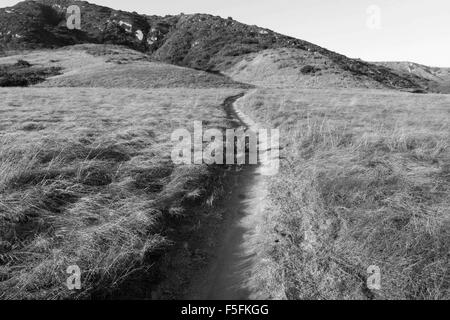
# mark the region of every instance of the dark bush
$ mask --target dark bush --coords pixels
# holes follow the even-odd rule
[[[310,65],[307,65],[303,67],[300,70],[300,72],[303,74],[313,74],[318,71],[321,70],[315,67]]]
[[[16,66],[21,67],[31,67],[31,65],[28,61],[22,60],[21,59],[17,61]]]
[[[41,15],[45,22],[50,25],[52,26],[56,26],[62,21],[65,19],[65,14],[57,11],[55,9],[48,5],[42,5],[41,8]]]
[[[26,131],[34,131],[46,129],[44,128],[46,127],[43,124],[39,123],[30,122],[32,123],[25,123],[21,128],[21,130]]]
[[[33,67],[30,63],[24,60],[18,60],[16,64],[10,65],[0,65],[0,87],[16,87],[18,86],[22,87],[36,84],[45,80],[45,78],[51,76],[60,74],[60,68],[55,67],[45,68],[37,68]]]
[[[15,74],[5,74],[0,77],[0,87],[19,87],[28,86],[29,84],[28,80],[23,76],[22,76]]]

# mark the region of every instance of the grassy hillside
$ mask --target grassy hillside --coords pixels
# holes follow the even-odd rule
[[[281,128],[280,141],[283,146],[281,173],[270,181],[270,206],[267,210],[262,248],[267,259],[262,260],[259,273],[262,287],[269,296],[283,295],[290,299],[449,299],[450,205],[450,108],[450,97],[438,95],[417,95],[382,91],[340,90],[285,90],[261,89],[241,100],[240,108],[269,127]],[[371,291],[366,288],[367,270],[372,264],[381,268],[381,291]]]
[[[215,200],[222,195],[226,166],[176,166],[169,160],[172,149],[171,133],[182,126],[191,129],[193,121],[203,121],[207,127],[221,128],[233,126],[230,106],[224,111],[223,101],[251,88],[256,89],[239,101],[239,108],[266,127],[281,129],[282,165],[280,174],[270,179],[270,202],[260,238],[263,256],[256,275],[264,295],[294,299],[449,299],[450,203],[450,96],[437,94],[415,95],[386,89],[445,92],[446,72],[420,67],[406,71],[401,64],[374,64],[348,58],[310,43],[255,26],[215,16],[200,14],[159,17],[123,12],[85,2],[65,0],[26,1],[0,11],[0,88],[0,165],[0,299],[141,298],[177,298],[187,286],[192,272],[206,261],[221,225],[223,208],[214,208]],[[65,8],[72,3],[82,6],[83,30],[71,31],[65,28]],[[66,289],[67,265],[81,266],[83,290],[75,293]],[[366,287],[367,267],[380,266],[382,290],[373,292]]]
[[[450,68],[431,67],[415,63],[407,62],[377,62],[376,64],[384,66],[396,71],[397,72],[402,75],[412,75],[418,77],[418,81],[422,81],[419,79],[426,79],[432,81],[427,84],[434,88],[437,92],[450,93]]]
[[[315,53],[332,62],[338,73],[345,77],[352,75],[356,84],[360,76],[380,86],[392,88],[427,89],[429,80],[415,77],[408,74],[400,74],[388,68],[359,60],[351,59],[308,42],[290,37],[256,26],[250,26],[233,20],[205,14],[180,15],[163,17],[142,15],[120,11],[80,1],[60,0],[39,0],[37,1],[24,1],[10,8],[0,9],[0,48],[6,50],[45,48],[52,48],[81,43],[119,44],[151,54],[154,58],[163,62],[204,70],[224,71],[241,61],[247,54],[260,52],[267,49],[290,48]],[[74,31],[65,27],[65,11],[68,6],[73,4],[80,6],[83,18],[82,29]]]
[[[232,90],[156,89],[149,91],[127,89],[73,88],[0,89],[3,98],[0,104],[0,173],[0,298],[43,298],[47,299],[101,296],[113,293],[128,279],[136,277],[143,283],[133,285],[133,290],[146,289],[141,292],[126,291],[130,296],[151,298],[157,283],[170,273],[170,264],[161,265],[161,259],[170,247],[179,248],[192,237],[191,232],[202,232],[202,225],[208,223],[206,200],[212,204],[220,187],[220,182],[216,180],[213,167],[199,166],[174,166],[170,159],[172,144],[169,137],[175,129],[188,126],[191,121],[205,119],[213,127],[227,126],[226,116],[220,106],[224,98],[237,92]],[[75,264],[79,265],[83,274],[83,290],[75,296],[65,287],[66,267]],[[185,267],[187,271],[192,257],[187,250],[183,250]]]
[[[170,88],[174,87],[195,88],[248,88],[248,85],[241,84],[223,76],[176,66],[158,62],[151,62],[148,55],[121,46],[101,45],[76,45],[54,50],[37,50],[26,53],[16,54],[0,58],[0,66],[16,63],[20,60],[28,62],[36,68],[47,70],[58,70],[61,74],[50,78],[38,86],[51,87],[88,87],[117,88]]]
[[[224,71],[225,74],[236,80],[264,87],[285,88],[384,88],[382,84],[363,74],[356,76],[349,71],[342,70],[340,66],[335,63],[328,57],[319,53],[305,50],[288,48],[283,48],[279,49],[270,49],[255,53],[245,55],[243,59]]]
[[[359,77],[367,78],[379,86],[394,88],[421,88],[423,83],[418,83],[412,78],[408,76],[401,76],[389,69],[359,60],[351,59],[308,42],[290,37],[256,26],[250,26],[236,21],[231,18],[225,19],[220,17],[202,14],[182,15],[177,22],[164,37],[162,44],[152,55],[157,59],[167,62],[204,70],[226,71],[247,57],[246,54],[259,53],[267,49],[280,49],[285,48],[318,55],[328,60],[337,72],[346,76],[350,75],[356,78],[353,82],[357,82]]]
[[[204,121],[206,125],[216,128],[229,127],[228,118],[221,104],[226,98],[242,91],[245,86],[218,75],[150,61],[147,55],[118,46],[82,45],[53,50],[38,50],[0,58],[0,68],[16,73],[25,68],[36,70],[56,69],[58,73],[29,88],[0,88],[0,142],[0,299],[28,298],[49,299],[103,297],[168,298],[177,293],[201,260],[198,251],[190,248],[192,242],[212,243],[211,233],[220,221],[220,211],[211,209],[222,188],[220,168],[212,166],[175,166],[170,159],[173,144],[169,137],[176,128],[191,128],[193,121]],[[81,267],[83,288],[79,293],[70,291],[65,287],[66,268],[75,264]],[[178,276],[174,284],[172,273]]]

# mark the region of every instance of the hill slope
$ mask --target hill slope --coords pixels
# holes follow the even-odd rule
[[[249,83],[264,87],[285,88],[367,88],[384,88],[383,84],[364,74],[356,75],[347,70],[344,70],[327,56],[320,53],[291,48],[283,48],[279,49],[270,49],[255,53],[248,54],[240,61],[223,72],[238,81]]]
[[[397,72],[403,76],[408,76],[412,75],[424,79],[431,81],[431,85],[435,87],[436,91],[450,93],[450,68],[446,68],[432,67],[415,63],[409,62],[377,62],[376,64],[387,67]]]
[[[51,87],[79,87],[102,88],[133,88],[137,89],[158,88],[248,88],[248,85],[238,83],[224,76],[155,61],[149,61],[148,55],[122,46],[91,44],[82,44],[51,50],[40,49],[27,53],[11,55],[0,59],[0,71],[3,66],[14,66],[19,60],[30,65],[29,69],[58,70],[57,74],[50,77],[38,86]]]
[[[120,11],[82,1],[54,0],[39,0],[35,1],[24,1],[10,8],[0,9],[0,49],[11,50],[27,48],[50,48],[79,43],[105,43],[120,44],[151,54],[154,58],[165,62],[202,70],[227,71],[241,61],[247,54],[256,53],[269,49],[289,48],[318,54],[328,60],[338,71],[357,78],[363,77],[384,87],[404,89],[408,88],[419,89],[427,89],[433,81],[395,72],[386,67],[348,58],[308,42],[279,34],[270,30],[244,24],[230,18],[226,19],[216,16],[201,14],[168,16],[164,17],[144,15]],[[67,7],[73,4],[80,6],[82,17],[82,30],[68,30],[65,25],[65,16]]]
[[[50,50],[40,49],[27,53],[0,58],[0,71],[17,72],[55,69],[58,75],[50,75],[32,87],[0,88],[0,277],[0,299],[41,299],[112,298],[157,299],[184,294],[182,286],[202,262],[184,246],[197,253],[203,244],[213,244],[222,216],[213,208],[222,191],[222,178],[227,172],[220,167],[208,165],[178,166],[171,161],[172,142],[170,134],[180,127],[190,128],[194,119],[202,119],[205,127],[226,129],[233,124],[222,105],[223,101],[242,92],[241,85],[223,76],[159,62],[148,61],[148,55],[121,46],[86,44]],[[67,265],[79,265],[83,275],[81,291],[66,290]]]

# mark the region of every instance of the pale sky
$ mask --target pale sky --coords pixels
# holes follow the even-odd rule
[[[114,8],[141,13],[161,15],[184,13],[207,13],[226,17],[230,16],[241,22],[271,29],[278,32],[308,41],[353,58],[359,58],[369,61],[410,61],[433,66],[450,67],[450,0],[275,0],[126,0],[92,0],[91,2]],[[11,6],[19,1],[16,0],[0,0],[0,7]],[[376,12],[380,12],[378,20]]]

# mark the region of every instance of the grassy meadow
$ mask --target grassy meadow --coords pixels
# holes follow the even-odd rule
[[[224,192],[225,166],[175,166],[170,158],[173,145],[169,136],[178,128],[193,129],[193,122],[202,120],[207,128],[233,127],[222,102],[253,87],[235,81],[248,82],[266,87],[252,90],[237,102],[239,109],[266,128],[280,128],[281,169],[279,174],[269,178],[269,199],[262,226],[257,226],[261,256],[255,277],[264,297],[293,299],[449,299],[450,201],[450,95],[422,95],[382,90],[364,77],[355,80],[349,73],[340,73],[328,58],[317,53],[283,49],[251,54],[227,73],[233,79],[206,72],[150,61],[149,56],[118,46],[79,45],[59,49],[24,52],[0,58],[0,68],[12,78],[34,76],[38,69],[50,77],[28,82],[29,88],[0,88],[0,286],[0,299],[179,298],[188,286],[193,274],[201,273],[217,243],[224,211],[215,204]],[[67,266],[78,265],[82,272],[82,291],[71,291],[66,288]],[[381,272],[381,290],[369,290],[366,282],[369,266],[378,266]],[[347,89],[356,84],[374,89]],[[331,85],[343,89],[323,89]],[[304,64],[312,70],[298,67]]]
[[[237,93],[232,89],[154,89],[150,90],[93,88],[0,88],[0,205],[0,299],[48,299],[102,297],[112,295],[130,279],[138,279],[142,286],[134,285],[127,293],[132,297],[158,298],[152,290],[170,274],[170,263],[176,263],[176,259],[164,262],[164,255],[171,248],[179,248],[207,222],[205,207],[212,204],[220,188],[213,166],[174,166],[170,159],[172,147],[170,135],[177,128],[191,127],[194,120],[205,119],[208,125],[219,128],[227,125],[225,112],[220,105],[226,97]],[[69,291],[65,285],[67,277],[66,267],[77,264],[82,270],[82,291]],[[183,248],[184,270],[196,255]]]
[[[292,299],[450,299],[450,278],[449,267],[450,235],[450,95],[417,95],[390,91],[334,90],[288,90],[258,89],[241,100],[239,107],[246,113],[269,128],[281,128],[280,141],[283,148],[280,174],[270,179],[270,207],[266,209],[265,228],[260,236],[264,259],[260,261],[258,275],[261,287],[268,296]],[[379,266],[381,273],[381,290],[368,290],[366,282],[369,266]]]

